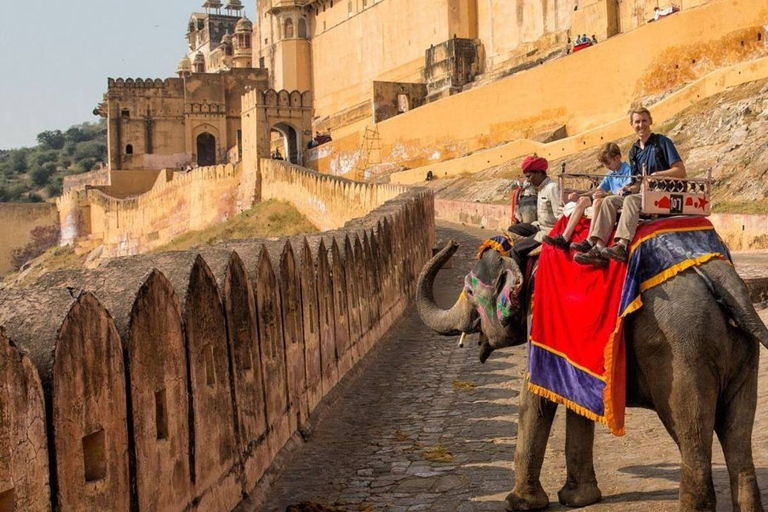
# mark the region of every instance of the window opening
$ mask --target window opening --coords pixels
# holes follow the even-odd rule
[[[155,409],[156,431],[156,440],[163,440],[168,438],[168,418],[167,407],[166,390],[162,388],[162,390],[155,392]]]
[[[84,466],[84,474],[86,482],[92,482],[100,480],[106,477],[105,434],[103,428],[82,438],[82,443]]]
[[[121,113],[121,117],[124,118],[130,118],[130,111],[127,109],[122,109]]]
[[[132,144],[127,144],[125,149],[125,153],[129,155],[133,154],[133,148]]]
[[[14,488],[9,489],[0,493],[0,512],[14,512],[15,493]]]
[[[208,386],[213,387],[216,381],[215,370],[213,347],[211,343],[205,346],[204,352],[206,376],[206,382]]]

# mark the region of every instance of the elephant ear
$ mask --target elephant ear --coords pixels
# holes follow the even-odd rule
[[[523,282],[522,277],[519,273],[516,273],[509,269],[505,269],[499,276],[496,285],[496,312],[497,318],[502,325],[507,325],[520,308],[519,295],[522,289]]]

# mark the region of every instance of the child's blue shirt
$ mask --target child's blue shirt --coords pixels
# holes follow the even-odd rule
[[[608,176],[604,177],[598,188],[610,193],[614,194],[618,194],[623,187],[631,184],[631,168],[629,164],[623,161],[620,167],[617,171],[611,171]]]

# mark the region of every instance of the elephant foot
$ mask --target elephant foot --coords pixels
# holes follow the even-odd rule
[[[546,493],[539,483],[535,488],[520,491],[516,489],[511,492],[506,498],[505,502],[507,512],[542,510],[549,506],[549,499]]]
[[[578,484],[569,482],[558,492],[558,499],[561,504],[570,507],[584,507],[599,502],[602,497],[601,491],[595,482]]]

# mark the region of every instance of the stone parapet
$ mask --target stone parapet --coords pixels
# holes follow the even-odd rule
[[[349,220],[364,216],[379,206],[405,192],[408,188],[398,185],[363,183],[315,172],[280,160],[262,159],[260,163],[262,178],[262,200],[275,199],[288,201],[322,230],[335,229],[341,227]]]
[[[264,474],[286,443],[296,444],[311,433],[312,418],[339,381],[367,354],[404,310],[415,290],[416,277],[431,255],[434,238],[434,204],[431,192],[415,189],[407,190],[325,179],[285,164],[269,166],[275,175],[268,187],[276,190],[280,180],[297,184],[297,196],[310,197],[302,188],[330,189],[328,199],[348,197],[371,207],[361,218],[351,219],[334,231],[282,240],[240,240],[202,250],[118,258],[92,271],[59,271],[45,275],[29,288],[0,291],[0,410],[9,411],[14,429],[0,428],[0,450],[10,446],[12,456],[0,465],[0,495],[16,510],[35,496],[35,510],[230,510],[264,481]],[[123,209],[117,219],[129,221],[128,209],[142,210],[173,187],[171,183],[149,196],[121,202],[94,194],[89,199],[92,208],[109,205]],[[208,169],[211,178],[234,170]]]

